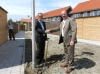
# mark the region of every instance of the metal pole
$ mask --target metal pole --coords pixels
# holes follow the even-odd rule
[[[30,31],[30,26],[29,21],[30,19],[29,18],[30,16],[28,14],[28,31]]]
[[[36,68],[35,67],[35,0],[32,0],[32,69]]]

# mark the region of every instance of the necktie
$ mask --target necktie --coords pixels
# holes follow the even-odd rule
[[[42,22],[40,20],[40,22],[42,29],[43,31],[44,29],[44,27]]]
[[[42,22],[40,20],[40,24],[42,28],[42,30],[45,30]],[[45,36],[45,34],[42,35]]]

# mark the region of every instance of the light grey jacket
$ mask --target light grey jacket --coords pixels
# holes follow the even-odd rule
[[[65,23],[64,30],[63,29],[64,33],[64,40],[63,42],[62,31],[62,27],[64,23],[62,21],[59,26],[50,30],[51,34],[53,32],[60,31],[60,33],[59,38],[60,36],[59,43],[60,43],[64,42],[66,45],[70,45],[70,41],[75,41],[73,42],[77,43],[77,37],[76,39],[77,30],[77,26],[75,21],[74,18],[72,18],[68,17]]]

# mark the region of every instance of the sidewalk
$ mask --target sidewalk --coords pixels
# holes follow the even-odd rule
[[[25,32],[23,31],[18,32],[15,36],[15,41],[11,40],[13,41],[9,41],[9,39],[7,42],[0,46],[0,74],[24,74],[24,59],[25,61],[24,56],[24,51],[25,47],[24,49],[25,45],[24,47],[25,41]]]
[[[91,44],[100,46],[100,42],[98,41],[89,40],[83,39],[78,39],[80,38],[77,39],[79,43],[80,42]],[[51,37],[55,37],[59,38],[59,35],[55,35],[49,34],[47,35]]]

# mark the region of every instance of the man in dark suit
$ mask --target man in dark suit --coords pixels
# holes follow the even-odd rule
[[[48,30],[45,31],[48,33],[50,33],[55,32],[60,30],[60,36],[59,34],[60,40],[59,38],[59,43],[62,43],[63,41],[65,56],[65,63],[60,65],[62,67],[67,67],[66,72],[68,73],[72,71],[72,65],[74,61],[74,52],[75,44],[77,41],[76,36],[77,32],[77,28],[76,23],[74,19],[67,16],[67,14],[65,10],[64,9],[61,13],[61,15],[63,19],[63,20],[58,27]]]
[[[42,13],[38,13],[38,19],[35,24],[35,37],[37,49],[36,52],[36,64],[38,65],[42,63],[44,58],[45,42],[47,38],[47,34],[45,33],[46,27],[45,22],[41,19],[43,18],[43,14]]]

